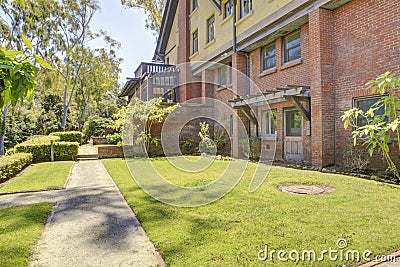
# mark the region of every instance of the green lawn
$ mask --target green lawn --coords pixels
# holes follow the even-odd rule
[[[25,173],[4,187],[0,188],[0,193],[18,192],[43,190],[58,189],[63,187],[69,174],[70,169],[72,165],[72,161],[62,161],[58,162],[50,162],[40,163],[35,165]]]
[[[317,260],[323,250],[338,249],[336,242],[343,237],[347,242],[347,247],[343,250],[344,254],[349,250],[359,250],[361,254],[366,250],[370,250],[374,253],[371,257],[400,249],[400,187],[346,176],[307,171],[273,167],[266,181],[255,193],[248,193],[248,187],[256,165],[251,163],[240,183],[227,196],[212,204],[195,208],[183,208],[175,207],[156,201],[139,188],[129,173],[124,160],[120,159],[110,159],[103,162],[130,205],[134,210],[150,238],[161,252],[164,259],[169,266],[333,266],[346,264],[355,265],[352,261],[348,262],[337,260],[333,262],[329,260],[329,255],[325,254],[325,260],[321,262],[298,261],[297,265],[291,261],[285,262],[278,261],[276,253],[273,261],[268,260],[264,262],[258,261],[258,252],[268,246],[268,250],[284,250],[288,253],[292,250],[298,250],[300,254],[305,250],[314,250],[317,254]],[[164,159],[154,159],[153,163],[157,170],[170,182],[182,185],[202,184],[218,177],[224,170],[228,162],[217,161],[205,171],[199,174],[192,174],[175,169]],[[275,185],[291,182],[310,184],[333,185],[336,189],[332,194],[312,196],[306,195],[289,195],[276,190]],[[294,253],[291,258],[297,258]]]
[[[10,266],[14,267],[19,266],[26,266],[32,251],[33,247],[40,237],[41,233],[42,233],[47,216],[50,212],[53,204],[38,204],[36,205],[8,208],[0,210],[0,266]]]

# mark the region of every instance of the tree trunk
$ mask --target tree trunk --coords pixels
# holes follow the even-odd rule
[[[63,106],[63,115],[61,123],[61,125],[64,132],[66,128],[67,114],[68,110],[67,99],[67,88],[65,85],[64,89]]]
[[[0,132],[0,155],[4,155],[5,153],[5,146],[4,142],[6,129],[6,120],[8,112],[8,111],[10,104],[8,104],[4,107],[3,114],[1,119]]]
[[[83,125],[84,125],[83,121],[85,113],[87,106],[87,102],[85,102],[82,110],[80,116],[78,126],[78,130],[81,131],[82,131]]]

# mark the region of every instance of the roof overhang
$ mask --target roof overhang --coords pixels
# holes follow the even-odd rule
[[[157,44],[153,60],[157,61],[158,58],[161,58],[163,60],[165,55],[168,42],[172,28],[178,5],[179,0],[167,0],[163,13],[163,16],[159,35],[157,40]]]
[[[132,95],[132,91],[133,93],[134,94],[137,89],[138,88],[139,88],[140,83],[140,79],[138,78],[129,78],[127,82],[125,84],[121,92],[118,96],[120,98]]]

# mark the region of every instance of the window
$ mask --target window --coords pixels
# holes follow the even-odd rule
[[[224,18],[226,18],[232,14],[233,10],[233,0],[230,0],[224,4]]]
[[[375,107],[374,104],[376,104],[380,97],[366,97],[368,98],[355,99],[354,102],[354,107],[358,108],[364,112],[367,112],[371,107]],[[359,126],[365,126],[367,123],[367,119],[361,116],[359,116],[356,121],[356,125]],[[383,105],[376,111],[375,112],[375,116],[381,116],[385,115],[385,109]]]
[[[219,68],[218,69],[218,88],[223,87],[227,85],[227,68],[225,64],[224,66],[223,66]]]
[[[262,48],[261,52],[262,70],[263,71],[276,67],[276,51],[275,42],[274,42]]]
[[[277,135],[276,128],[277,118],[277,114],[276,110],[270,110],[266,111],[263,111],[262,114],[262,136],[265,137],[271,136],[275,136]]]
[[[283,50],[284,56],[283,54],[284,63],[286,63],[301,58],[301,49],[300,34],[300,30],[296,32],[288,35],[284,37],[283,42]]]
[[[192,38],[192,54],[194,54],[198,52],[198,31],[197,29],[194,33],[193,31]]]
[[[165,63],[169,65],[170,59],[169,61],[169,57],[167,57],[165,61]]]
[[[198,6],[198,0],[192,0],[192,11],[194,11]]]
[[[153,90],[153,97],[156,98],[162,97],[164,93],[164,88],[154,87]]]
[[[240,18],[242,18],[248,14],[252,11],[252,0],[240,0]]]
[[[297,110],[289,110],[285,112],[286,136],[302,136],[302,118],[300,112]]]
[[[207,28],[208,26],[207,35],[207,43],[212,42],[210,41],[214,40],[215,27],[214,26],[215,21],[215,17],[213,16],[211,17],[207,20]]]

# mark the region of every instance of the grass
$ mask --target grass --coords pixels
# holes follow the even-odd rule
[[[34,245],[40,237],[41,233],[42,233],[47,216],[50,212],[53,204],[49,204],[40,204],[27,206],[7,208],[0,210],[0,266],[27,266],[28,261]]]
[[[58,162],[50,162],[40,163],[35,165],[25,173],[10,183],[0,189],[0,193],[22,192],[29,191],[34,191],[56,189],[64,188],[63,187],[69,174],[70,169],[72,165],[72,161],[62,161]]]
[[[262,262],[258,260],[258,252],[268,246],[269,250],[284,250],[288,253],[292,250],[315,250],[318,257],[323,250],[337,249],[336,242],[343,237],[348,244],[345,250],[359,250],[361,254],[366,250],[372,251],[371,259],[376,255],[388,253],[400,249],[400,221],[397,216],[400,212],[400,187],[346,176],[277,167],[273,167],[266,181],[256,192],[250,194],[247,190],[257,164],[250,164],[241,181],[231,192],[217,202],[196,208],[183,208],[167,205],[153,199],[140,189],[132,177],[123,159],[108,159],[102,161],[138,217],[149,236],[169,266],[309,266],[356,265],[354,261],[338,260],[332,262],[326,254],[325,260],[316,262],[300,261],[296,264],[291,261],[285,262],[278,261],[275,253],[273,261],[269,260]],[[203,184],[217,178],[225,169],[227,162],[216,161],[205,171],[197,174],[189,173],[175,169],[164,159],[154,159],[153,164],[159,173],[172,183],[183,185]],[[309,184],[331,185],[337,189],[329,195],[289,195],[276,190],[275,186],[291,182]]]

